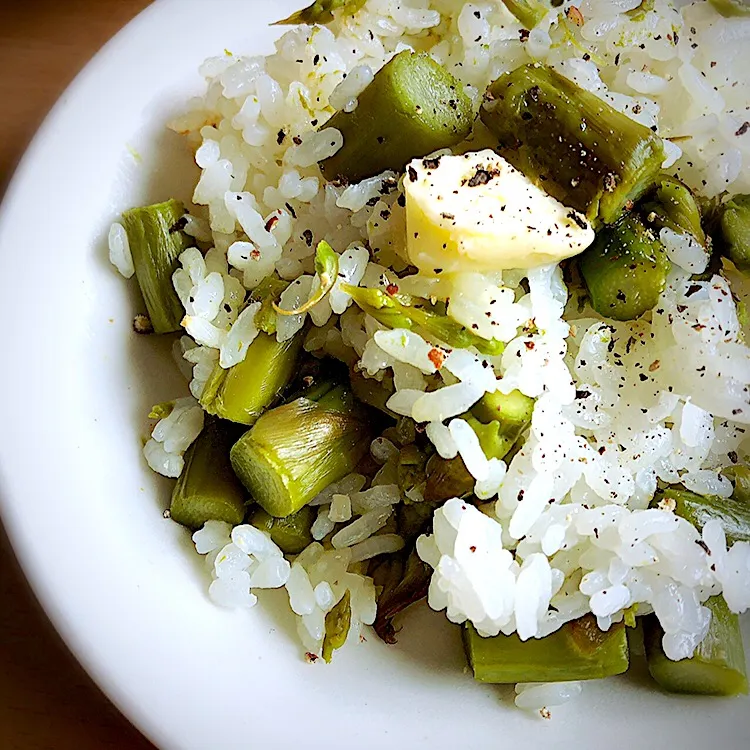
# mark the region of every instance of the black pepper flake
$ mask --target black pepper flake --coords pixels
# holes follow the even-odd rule
[[[586,221],[582,218],[575,212],[572,211],[567,214],[567,218],[573,221],[579,228],[584,230],[587,229],[587,225]]]
[[[285,206],[294,219],[298,218],[294,209],[291,205],[289,202],[285,203]]]
[[[701,539],[697,539],[695,540],[694,540],[697,545],[702,548],[707,555],[711,555],[710,550],[705,542]]]
[[[417,181],[418,177],[416,170],[411,166],[409,166],[407,172],[408,170],[408,174],[410,181],[414,182]]]
[[[741,136],[748,132],[750,128],[750,122],[745,121],[739,128],[735,133],[735,136]]]
[[[440,163],[440,157],[429,159],[431,158],[425,158],[422,162],[424,169],[429,170],[434,170],[438,168]]]
[[[298,146],[302,144],[302,139],[298,136],[294,136],[292,139],[294,144]]]
[[[378,144],[383,144],[385,141],[385,137],[383,136],[378,136],[377,139]]]
[[[529,39],[530,33],[530,31],[523,28],[519,30],[519,38],[521,42],[525,42]]]
[[[648,380],[648,376],[647,375],[643,373],[639,373],[639,379],[641,382],[645,382]]]
[[[320,55],[318,54],[316,54],[313,59],[313,64],[316,65],[319,63],[320,59]]]
[[[309,228],[303,231],[302,235],[308,247],[311,247],[313,242],[313,233]]]
[[[444,219],[451,221],[455,220],[455,215],[448,213],[443,212],[442,214],[441,212],[441,217]]]
[[[280,129],[277,134],[277,143],[278,145],[282,145],[283,141],[285,140],[286,134],[284,130]]]
[[[406,198],[404,194],[403,193],[398,196],[397,200],[397,204],[401,207],[405,207],[406,202]]]
[[[590,391],[586,390],[576,390],[575,397],[577,399],[585,399],[589,397],[590,397],[591,393]]]
[[[729,451],[727,454],[728,457],[733,464],[737,464],[738,462],[738,456],[737,452],[733,451]]]
[[[615,57],[614,62],[615,66],[617,66],[619,65],[620,57],[621,56],[620,53],[617,53]]]
[[[466,184],[470,187],[475,187],[489,183],[496,175],[487,170],[481,169],[477,169],[476,173],[470,178]]]

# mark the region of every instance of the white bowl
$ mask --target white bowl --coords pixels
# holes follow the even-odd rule
[[[142,14],[104,48],[64,94],[34,140],[7,193],[0,217],[0,299],[6,312],[0,386],[2,515],[18,556],[42,604],[67,643],[105,692],[146,735],[162,748],[285,748],[304,743],[312,747],[475,748],[657,747],[669,741],[676,747],[750,748],[750,701],[670,697],[658,692],[641,669],[618,679],[587,685],[579,701],[554,711],[551,723],[513,709],[509,690],[475,684],[465,670],[458,630],[423,606],[410,613],[398,646],[388,647],[370,635],[365,643],[338,653],[332,665],[305,663],[282,594],[270,594],[251,612],[231,612],[215,608],[206,597],[207,577],[186,531],[162,517],[171,485],[149,472],[139,452],[149,406],[186,390],[169,356],[170,341],[133,335],[130,320],[139,307],[133,283],[126,284],[107,263],[105,241],[108,224],[126,207],[171,196],[189,198],[196,173],[188,148],[163,125],[202,84],[196,68],[204,58],[227,49],[267,53],[280,29],[266,25],[296,8],[303,0],[161,0]]]

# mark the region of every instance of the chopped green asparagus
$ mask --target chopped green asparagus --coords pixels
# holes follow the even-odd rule
[[[292,310],[287,310],[280,307],[273,301],[272,305],[273,309],[277,314],[284,316],[291,316],[307,312],[320,302],[332,289],[337,279],[339,257],[327,241],[320,241],[317,246],[314,264],[320,283],[316,292],[310,296],[308,300],[299,307]]]
[[[163,203],[131,209],[123,213],[123,225],[126,231],[137,279],[154,331],[159,334],[179,331],[185,312],[173,286],[172,276],[178,265],[178,257],[190,244],[188,237],[182,230],[181,221],[185,211],[181,202],[171,199]]]
[[[170,510],[172,520],[193,530],[198,529],[208,520],[224,521],[232,525],[240,524],[244,517],[247,494],[233,472],[228,458],[233,437],[229,428],[216,419],[207,422],[202,432],[185,454],[185,466],[173,489]]]
[[[269,533],[274,543],[278,545],[285,554],[298,554],[310,544],[313,540],[311,532],[311,527],[317,515],[311,506],[304,506],[300,510],[285,518],[275,518],[259,507],[252,514],[249,520],[252,525]]]
[[[508,454],[530,422],[535,400],[526,396],[519,391],[515,390],[508,394],[497,392],[485,394],[479,402],[472,407],[469,414],[463,416],[477,435],[484,453],[489,458],[502,459]],[[460,457],[444,459],[434,454],[427,463],[427,483],[424,497],[432,503],[454,497],[461,497],[471,492],[474,486],[474,480]]]
[[[223,368],[217,363],[205,386],[200,399],[201,406],[209,413],[234,422],[250,425],[254,424],[266,408],[273,404],[293,377],[302,346],[304,335],[300,333],[285,342],[278,342],[275,337],[261,332],[251,344],[243,361],[229,368]]]
[[[644,641],[649,672],[656,682],[667,692],[721,696],[731,696],[748,693],[745,656],[738,616],[730,612],[722,596],[713,596],[705,604],[711,612],[711,623],[706,637],[697,647],[692,657],[676,661],[669,659],[664,652],[662,644],[664,633],[655,615],[644,618]]]
[[[323,658],[328,664],[332,659],[333,651],[343,646],[346,641],[351,625],[351,595],[348,588],[341,599],[327,614],[325,618],[325,634],[322,651]]]
[[[724,253],[742,272],[750,272],[750,195],[736,195],[728,201],[720,206],[719,210],[721,235]]]
[[[722,474],[732,482],[733,488],[732,498],[750,508],[750,467],[743,465],[735,465],[722,470]]]
[[[489,86],[480,113],[482,121],[499,141],[498,152],[526,175],[563,203],[583,213],[592,221],[599,220],[607,224],[617,220],[625,207],[632,205],[656,180],[665,157],[661,139],[648,128],[618,112],[593,93],[584,90],[551,68],[538,64],[528,64],[502,76]]]
[[[600,229],[593,244],[579,257],[579,267],[590,296],[592,307],[603,316],[622,321],[634,319],[656,306],[659,297],[665,286],[670,264],[665,251],[661,244],[637,216],[629,214],[614,225]]]
[[[629,668],[629,656],[626,629],[623,623],[615,624],[606,633],[599,629],[593,616],[587,615],[581,619],[568,623],[557,631],[541,639],[520,640],[517,634],[507,636],[502,634],[487,638],[481,637],[470,623],[463,628],[465,651],[476,680],[489,683],[548,682],[596,679],[623,673]]]
[[[424,333],[427,337],[437,339],[452,347],[463,348],[475,347],[480,353],[490,356],[501,354],[504,349],[504,344],[496,339],[484,339],[465,328],[444,313],[440,312],[427,300],[406,295],[391,295],[379,289],[366,288],[343,284],[341,288],[348,293],[359,307],[382,324],[390,328],[402,328]]]
[[[691,191],[685,184],[673,177],[666,176],[661,178],[657,184],[653,200],[646,202],[642,207],[642,212],[648,224],[652,224],[659,228],[667,227],[678,233],[689,233],[702,245],[706,246],[706,238],[702,225],[702,218],[700,209]]]
[[[399,567],[400,557],[396,562],[395,569],[396,575],[390,576],[384,581],[385,584],[379,597],[374,628],[379,637],[385,642],[391,644],[396,643],[396,631],[392,621],[398,614],[412,604],[426,597],[432,573],[432,569],[421,560],[415,549],[411,550],[405,565]],[[392,565],[389,561],[385,562],[386,567]]]
[[[234,471],[259,505],[273,517],[286,517],[298,511],[326,486],[351,472],[368,449],[370,440],[369,416],[342,385],[325,391],[319,387],[318,391],[266,412],[257,421],[232,447],[231,460]]]
[[[470,134],[474,118],[471,102],[459,81],[428,55],[405,50],[394,57],[376,74],[373,80],[358,97],[358,105],[352,112],[338,111],[322,127],[338,129],[343,134],[344,144],[334,155],[319,164],[327,180],[343,178],[353,183],[389,170],[403,171],[410,160],[459,143]]]
[[[333,11],[342,8],[345,15],[353,15],[365,4],[366,0],[315,0],[312,4],[292,14],[288,17],[272,24],[273,25],[319,24],[324,25],[334,20]]]
[[[387,376],[381,381],[366,377],[358,370],[351,368],[350,383],[353,392],[357,399],[363,403],[375,408],[391,417],[395,418],[398,416],[386,406],[387,402],[396,390],[391,376]]]
[[[528,30],[533,29],[545,16],[549,11],[551,6],[540,0],[503,0],[504,5],[521,24]]]
[[[726,18],[739,17],[750,15],[750,4],[745,0],[708,0],[711,4],[720,14]]]
[[[670,487],[656,494],[654,500],[655,504],[665,500],[669,504],[674,503],[674,512],[687,520],[700,531],[709,520],[717,519],[721,521],[728,542],[745,541],[750,543],[750,505],[735,497],[725,498],[718,496],[702,496],[686,490]]]
[[[259,285],[251,292],[250,299],[253,302],[261,302],[261,306],[255,317],[255,323],[259,330],[271,335],[276,334],[277,314],[273,308],[274,301],[279,298],[281,294],[290,283],[281,279],[274,273],[263,279]]]

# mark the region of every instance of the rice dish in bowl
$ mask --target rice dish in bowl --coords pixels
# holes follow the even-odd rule
[[[712,626],[733,637],[737,616],[750,606],[750,532],[746,523],[750,356],[743,331],[743,259],[729,220],[742,220],[747,186],[748,19],[704,3],[594,2],[555,8],[530,4],[371,1],[314,6],[278,43],[269,58],[224,54],[203,63],[206,91],[172,127],[192,141],[201,175],[188,214],[174,202],[126,213],[110,232],[110,256],[125,276],[137,272],[149,313],[138,325],[161,332],[185,328],[174,350],[189,379],[190,397],[154,407],[154,430],[143,451],[152,469],[177,479],[171,516],[195,531],[194,543],[211,571],[210,596],[220,606],[254,607],[257,589],[286,587],[307,658],[329,657],[371,624],[385,641],[395,638],[394,616],[419,597],[464,627],[469,657],[477,679],[517,683],[517,705],[543,711],[580,692],[579,680],[622,672],[628,662],[627,630],[642,622],[653,675],[674,690],[746,691],[744,654],[734,639],[723,662],[705,649]],[[612,127],[614,170],[600,173],[585,153],[575,153],[573,178],[538,167],[571,146],[571,111],[583,140],[603,117]],[[389,118],[443,85],[454,92],[436,100],[454,121],[390,131]],[[546,671],[526,644],[548,645],[565,655],[559,672]],[[503,129],[514,114],[497,82],[525,95],[513,141]],[[374,141],[345,156],[366,134],[367,108],[378,90],[386,106],[375,112]],[[402,82],[422,71],[433,86],[412,90]],[[618,267],[617,242],[640,253]],[[634,168],[617,151],[633,141]],[[162,267],[153,261],[154,237],[161,237]],[[606,143],[599,139],[594,161],[605,162]],[[622,279],[611,289],[612,263]],[[173,310],[163,303],[165,277]],[[679,198],[679,221],[668,209]]]

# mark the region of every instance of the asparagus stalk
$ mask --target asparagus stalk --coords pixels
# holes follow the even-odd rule
[[[368,415],[355,402],[350,392],[342,386],[332,387],[329,383],[328,390],[319,387],[317,394],[309,394],[263,414],[231,449],[231,461],[234,471],[261,507],[272,516],[284,518],[298,511],[325,487],[349,473],[367,451],[370,439]]]
[[[341,288],[348,293],[359,307],[382,324],[390,328],[402,328],[421,332],[429,338],[437,339],[452,347],[463,348],[475,347],[480,353],[490,356],[501,354],[504,349],[504,343],[494,339],[484,339],[470,331],[440,311],[426,299],[401,295],[395,296],[378,289],[358,287],[342,283]]]
[[[404,566],[400,563],[401,558],[383,563],[381,568],[392,567],[396,575],[386,576],[383,587],[378,599],[377,614],[374,624],[374,628],[379,637],[385,642],[391,644],[396,643],[396,631],[393,624],[394,618],[402,611],[412,604],[426,597],[432,572],[431,568],[420,559],[414,548],[410,553]]]
[[[750,272],[750,195],[736,195],[731,199],[719,207],[721,236],[724,253],[742,272]]]
[[[711,611],[711,622],[708,633],[691,658],[673,661],[666,656],[662,647],[663,630],[654,614],[644,618],[644,640],[649,672],[656,682],[667,692],[722,696],[730,696],[748,693],[745,656],[738,616],[729,610],[722,596],[713,596],[705,604]]]
[[[250,297],[253,302],[261,302],[261,306],[255,317],[255,323],[258,329],[270,335],[274,335],[276,332],[277,314],[273,308],[274,302],[288,286],[289,282],[281,279],[274,273],[265,278],[252,292]]]
[[[287,341],[278,342],[275,337],[261,332],[251,344],[243,361],[227,369],[223,368],[217,363],[201,394],[200,403],[207,412],[237,423],[253,425],[266,408],[274,402],[293,377],[304,337],[301,332]]]
[[[689,521],[700,531],[708,521],[716,519],[721,521],[728,543],[740,541],[750,542],[750,504],[740,499],[735,488],[735,496],[728,498],[716,496],[701,496],[686,490],[682,490],[670,487],[656,495],[655,503],[664,500],[674,503],[674,512]]]
[[[541,639],[522,640],[515,634],[508,636],[502,635],[486,638],[480,636],[470,623],[463,628],[465,651],[476,680],[489,683],[546,682],[597,679],[626,672],[629,664],[629,656],[625,626],[621,623],[614,625],[606,632],[600,631],[593,616],[587,615],[580,619],[565,625],[559,630]]]
[[[706,246],[706,237],[702,227],[702,218],[700,209],[690,189],[680,181],[672,177],[662,177],[657,184],[653,200],[645,203],[642,207],[642,212],[646,217],[648,223],[653,224],[660,228],[667,227],[679,233],[690,233],[701,245]]]
[[[323,658],[328,664],[332,659],[333,651],[343,646],[346,641],[351,625],[351,592],[347,589],[341,599],[327,614],[325,618],[325,634],[322,651]]]
[[[191,244],[179,225],[185,212],[182,203],[173,199],[163,203],[132,209],[123,213],[123,225],[126,231],[134,265],[136,277],[154,330],[158,334],[178,331],[185,312],[173,286],[172,276],[178,264],[178,256]]]
[[[544,17],[551,8],[539,0],[502,0],[505,6],[522,25],[528,30],[533,29]]]
[[[603,316],[622,321],[634,319],[656,306],[660,294],[664,289],[670,264],[663,247],[636,215],[627,215],[616,224],[600,230],[592,246],[579,257],[579,268],[588,289],[593,308]]]
[[[277,544],[285,554],[298,554],[313,541],[311,529],[317,515],[311,506],[304,506],[300,510],[285,518],[275,518],[269,515],[266,511],[259,507],[251,514],[250,523],[257,528],[268,532],[273,542]]]
[[[478,436],[481,447],[488,458],[502,459],[508,454],[530,423],[535,401],[519,391],[515,390],[508,394],[498,392],[485,394],[464,418]],[[444,459],[434,454],[427,463],[427,480],[425,498],[432,502],[442,501],[451,497],[461,497],[471,492],[474,486],[474,481],[461,458]]]
[[[358,11],[364,4],[366,0],[315,0],[312,4],[292,14],[288,17],[271,25],[319,24],[324,25],[333,21],[333,11],[343,8],[344,13],[352,15]]]
[[[229,457],[232,435],[225,425],[215,419],[207,422],[202,432],[185,454],[185,466],[173,489],[170,510],[172,520],[193,530],[201,528],[207,520],[221,520],[236,526],[244,519],[246,494],[231,468]]]
[[[405,50],[394,57],[376,74],[373,80],[358,97],[358,106],[351,112],[339,111],[322,127],[338,129],[342,134],[345,142],[336,154],[319,163],[323,174],[329,180],[343,178],[353,183],[388,170],[403,171],[410,160],[457,144],[469,135],[474,119],[471,102],[459,81],[428,55]]]
[[[589,220],[611,223],[618,219],[623,209],[638,199],[656,180],[665,156],[661,140],[649,129],[615,110],[592,93],[584,90],[552,69],[538,64],[528,64],[500,77],[488,87],[480,113],[482,121],[499,141],[497,151],[526,175],[563,203],[585,214]]]
[[[740,465],[736,465],[723,470],[722,474],[728,478],[732,482],[734,489],[731,497],[738,502],[743,504],[750,508],[750,467]]]
[[[750,5],[744,0],[708,0],[711,4],[720,14],[726,18],[739,17],[750,15]]]

